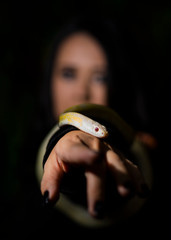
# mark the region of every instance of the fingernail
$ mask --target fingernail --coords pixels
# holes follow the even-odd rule
[[[49,191],[46,190],[44,193],[43,198],[43,205],[44,207],[49,206]]]
[[[97,201],[95,205],[94,211],[95,211],[97,219],[98,218],[103,218],[104,216],[104,203],[100,201]]]
[[[124,187],[132,191],[134,188],[132,182],[128,181],[127,181],[123,184],[124,186]]]
[[[142,184],[141,187],[141,191],[139,195],[141,196],[139,197],[145,198],[149,196],[150,194],[150,190],[147,184]]]
[[[127,180],[129,181],[127,181],[123,183],[123,187],[125,188],[126,192],[124,192],[124,197],[127,199],[132,198],[135,194],[135,189],[131,181]]]

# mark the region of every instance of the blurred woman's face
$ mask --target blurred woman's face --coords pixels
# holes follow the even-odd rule
[[[85,33],[75,33],[69,37],[62,43],[56,56],[53,70],[52,79],[52,96],[53,112],[56,119],[58,118],[59,114],[63,112],[67,108],[77,104],[86,103],[92,103],[104,105],[107,105],[107,94],[108,90],[107,85],[105,80],[107,72],[107,59],[105,53],[103,49],[97,41],[92,37]]]

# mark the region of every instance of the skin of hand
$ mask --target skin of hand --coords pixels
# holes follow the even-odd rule
[[[85,175],[87,183],[87,204],[89,213],[94,217],[98,217],[98,213],[96,210],[97,203],[104,203],[105,199],[105,195],[107,172],[109,171],[113,178],[113,183],[116,187],[118,195],[124,198],[131,196],[134,194],[145,197],[148,188],[142,175],[137,166],[127,159],[124,158],[115,152],[105,141],[90,135],[79,130],[75,130],[68,133],[60,139],[51,152],[44,166],[44,172],[41,183],[41,191],[43,195],[48,191],[48,199],[50,203],[54,204],[59,198],[60,193],[59,189],[64,173],[66,173],[70,170],[70,166],[83,166],[85,170]]]

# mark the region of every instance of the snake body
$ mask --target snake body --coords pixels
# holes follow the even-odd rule
[[[114,110],[109,107],[104,106],[97,104],[85,103],[87,104],[81,104],[73,106],[65,110],[59,117],[59,126],[62,126],[68,124],[68,125],[72,125],[88,133],[97,137],[103,138],[108,136],[108,133],[106,127],[99,123],[100,122],[104,122],[103,121],[110,125],[110,128],[117,128],[120,133],[124,138],[127,142],[131,144],[133,141],[135,136],[135,132],[133,128],[122,119]],[[98,119],[98,122],[94,120],[92,119]]]
[[[128,124],[112,109],[108,107],[95,104],[89,104],[85,103],[87,104],[82,104],[73,106],[65,110],[59,117],[59,125],[55,126],[44,141],[40,149],[38,157],[37,172],[37,176],[41,182],[43,172],[39,172],[42,167],[42,158],[50,137],[56,132],[56,126],[59,130],[59,128],[65,125],[72,125],[78,128],[83,131],[90,133],[92,135],[96,134],[97,137],[106,137],[108,133],[105,127],[98,122],[102,123],[107,127],[110,136],[110,129],[116,128],[126,141],[129,145],[129,149],[131,153],[135,158],[136,163],[144,174],[144,177],[149,186],[152,186],[153,178],[153,174],[150,160],[148,154],[146,150],[142,144],[136,140],[135,133],[134,129]],[[61,211],[69,217],[76,222],[85,226],[91,227],[95,226],[96,227],[107,226],[116,221],[122,216],[118,216],[116,212],[114,212],[114,216],[112,215],[102,220],[91,218],[86,209],[80,205],[76,204],[72,201],[70,201],[66,195],[61,193],[60,198],[58,202],[55,206]],[[134,197],[131,203],[133,207],[135,212],[141,206],[135,206]],[[130,204],[125,209],[124,214],[129,215],[129,210]],[[97,127],[99,129],[97,132]],[[112,137],[115,139],[115,136]]]
[[[70,125],[74,126],[83,131],[99,138],[104,138],[108,136],[108,132],[105,126],[94,120],[82,114],[75,112],[68,112],[61,114],[59,118],[59,127],[66,125]]]

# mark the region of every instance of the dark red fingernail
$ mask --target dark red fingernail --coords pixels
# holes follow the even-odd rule
[[[44,193],[43,198],[43,207],[49,206],[49,191],[46,190]]]
[[[124,186],[124,187],[132,191],[134,189],[133,185],[131,181],[127,181],[123,184]]]
[[[98,218],[103,218],[104,216],[104,203],[100,201],[97,201],[95,205],[94,211],[95,211],[97,219]]]
[[[140,197],[145,198],[149,196],[150,194],[150,190],[147,184],[142,184],[141,187],[141,192],[139,194]]]

